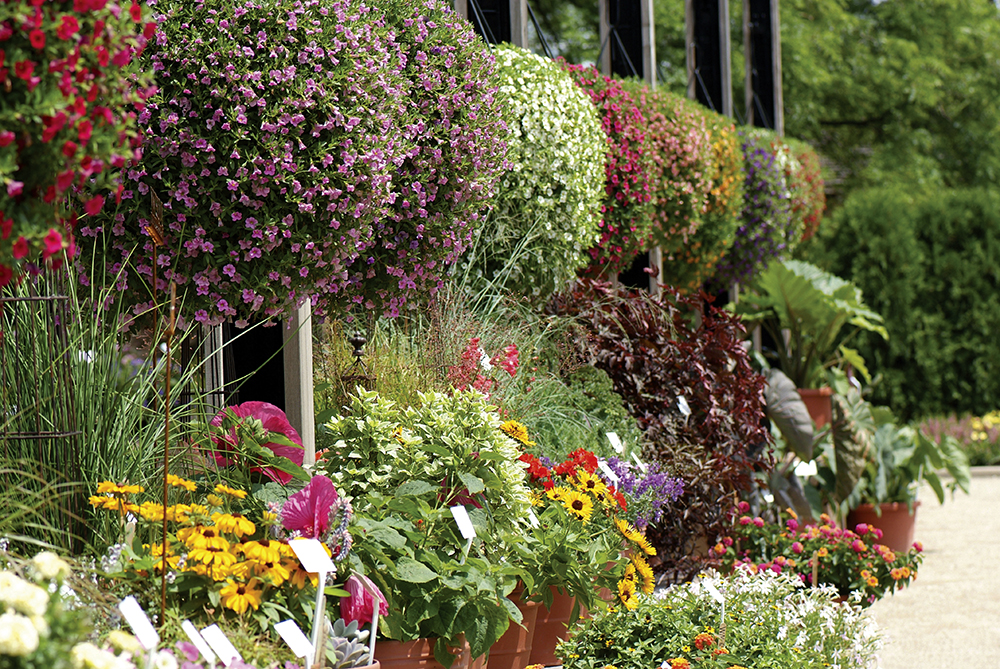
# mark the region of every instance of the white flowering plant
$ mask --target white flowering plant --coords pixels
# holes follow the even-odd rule
[[[519,47],[501,45],[494,48],[498,97],[503,100],[507,115],[507,165],[500,182],[494,209],[476,233],[475,244],[463,259],[463,271],[469,272],[474,286],[490,281],[539,301],[565,286],[590,259],[586,251],[597,243],[600,208],[604,195],[605,154],[607,141],[594,105],[557,64]]]
[[[828,667],[832,669],[858,669],[875,667],[882,641],[874,619],[854,603],[837,601],[837,590],[828,587],[806,588],[795,575],[740,570],[727,577],[711,571],[690,583],[681,584],[653,597],[640,597],[637,608],[611,607],[577,626],[557,650],[566,669],[599,669],[611,664],[618,669],[646,669],[657,666],[667,669],[741,669],[763,667]]]
[[[4,569],[0,573],[0,667],[15,669],[66,669],[73,666],[71,659],[72,649],[83,636],[87,628],[85,609],[74,609],[67,603],[67,593],[73,592],[62,586],[70,573],[70,566],[54,553],[43,551],[29,561],[18,560],[4,556]]]

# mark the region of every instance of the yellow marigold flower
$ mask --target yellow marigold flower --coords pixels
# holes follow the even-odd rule
[[[579,519],[584,523],[588,522],[591,517],[593,509],[593,502],[589,495],[572,490],[567,492],[561,501],[566,510]]]
[[[262,588],[259,580],[254,578],[247,583],[239,583],[231,580],[220,592],[222,599],[223,605],[241,615],[251,606],[256,610],[260,605],[262,597]]]
[[[194,482],[169,473],[167,476],[167,481],[168,485],[185,489],[189,492],[194,492],[198,486]]]
[[[527,446],[533,446],[537,444],[530,440],[526,426],[514,420],[510,420],[503,423],[499,428],[509,436]]]
[[[108,481],[98,483],[97,494],[108,493],[118,495],[136,494],[144,492],[144,488],[138,485],[120,484]]]
[[[644,594],[651,594],[655,586],[655,579],[652,569],[643,557],[638,555],[633,555],[630,557],[631,563],[635,567],[636,571],[641,579],[641,588]]]
[[[618,582],[618,597],[627,610],[634,610],[638,605],[638,601],[636,597],[636,589],[635,582],[629,579],[623,579]]]
[[[245,499],[247,496],[247,492],[241,490],[235,489],[220,483],[214,487],[214,491],[220,494],[224,494],[239,499]]]
[[[281,543],[275,540],[269,540],[265,538],[258,541],[252,541],[246,542],[241,545],[241,550],[247,558],[261,562],[276,562],[280,560],[282,555]]]
[[[252,522],[240,514],[223,514],[216,511],[211,517],[217,529],[222,532],[232,534],[238,537],[253,534],[256,528]]]

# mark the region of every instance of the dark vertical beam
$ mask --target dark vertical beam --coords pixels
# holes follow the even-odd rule
[[[731,48],[728,0],[686,0],[685,5],[687,34],[688,96],[724,115],[732,117]]]
[[[746,89],[747,125],[769,128],[783,136],[783,104],[781,72],[780,25],[779,19],[778,0],[744,0],[744,36],[746,59]]]
[[[487,41],[493,43],[512,43],[511,0],[465,0],[467,7],[465,15],[473,25],[477,33]],[[478,3],[478,12],[476,8],[474,3]]]

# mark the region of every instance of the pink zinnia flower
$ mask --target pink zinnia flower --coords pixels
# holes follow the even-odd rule
[[[238,418],[254,418],[261,421],[264,428],[270,432],[282,434],[299,446],[298,448],[270,443],[262,444],[276,455],[286,457],[294,463],[301,466],[304,454],[301,438],[289,422],[284,412],[279,408],[267,402],[249,401],[236,406],[229,407]],[[236,431],[233,427],[225,437],[212,436],[216,451],[213,455],[217,463],[222,466],[233,465],[233,460],[229,459],[224,453],[236,451]],[[271,467],[252,467],[251,471],[263,473],[271,479],[284,485],[292,479],[291,475]],[[220,412],[211,421],[212,426],[222,426],[224,412]]]
[[[366,591],[360,578],[356,575],[352,575],[345,584],[345,589],[349,593],[348,597],[341,598],[341,616],[348,625],[353,621],[358,621],[359,626],[371,621],[374,610],[374,597]],[[379,601],[379,614],[384,616],[388,614],[387,600],[378,587],[368,579],[366,579],[371,588],[377,593]]]

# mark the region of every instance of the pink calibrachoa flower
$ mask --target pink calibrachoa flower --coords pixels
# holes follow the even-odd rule
[[[277,455],[285,457],[301,467],[304,454],[302,440],[281,409],[267,402],[251,401],[227,408],[239,419],[251,418],[259,420],[264,428],[270,432],[282,434],[299,446],[298,448],[271,443],[266,443],[262,445],[272,451]],[[237,432],[234,426],[227,435],[211,437],[217,451],[212,455],[220,466],[229,466],[235,464],[235,459],[226,454],[234,454],[238,451]],[[271,479],[284,485],[292,479],[291,475],[271,467],[263,468],[254,465],[250,471],[263,473]],[[222,426],[227,414],[223,410],[211,420],[211,426]]]
[[[344,586],[349,595],[340,600],[341,616],[347,624],[357,620],[359,626],[371,622],[374,611],[375,598],[365,589],[360,578],[352,574]],[[379,600],[379,615],[388,615],[388,605],[385,597],[376,585],[367,579],[371,588],[375,590]]]
[[[62,251],[63,245],[63,239],[61,234],[55,229],[50,229],[49,233],[48,233],[43,240],[44,246],[42,253],[43,259],[46,259]]]

